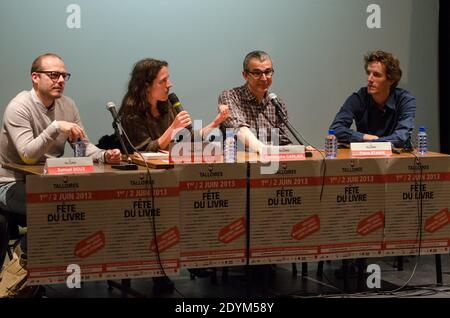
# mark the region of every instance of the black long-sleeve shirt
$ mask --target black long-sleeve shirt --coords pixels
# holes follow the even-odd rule
[[[383,142],[386,141],[392,142],[396,147],[403,147],[405,142],[409,138],[414,126],[414,122],[416,106],[416,100],[408,91],[398,88],[394,89],[391,93],[384,107],[380,109],[376,104],[372,97],[367,91],[367,87],[363,87],[359,91],[352,94],[345,102],[337,114],[330,127],[334,130],[339,142],[348,144],[352,142],[362,142],[364,134],[376,135],[381,138],[373,141]],[[356,127],[356,131],[349,128],[355,120]]]

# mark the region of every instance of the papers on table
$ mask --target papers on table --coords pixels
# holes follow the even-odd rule
[[[168,160],[169,158],[169,153],[166,151],[160,151],[158,152],[140,152],[141,155],[146,159],[164,160]],[[136,157],[140,157],[140,155],[136,153]]]

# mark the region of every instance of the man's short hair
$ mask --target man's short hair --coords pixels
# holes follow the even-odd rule
[[[54,53],[46,53],[37,57],[33,62],[31,68],[31,73],[39,71],[43,70],[42,69],[42,62],[43,58],[48,57],[55,57],[61,60],[62,62],[62,58],[61,57]]]
[[[365,60],[364,67],[367,72],[368,65],[373,62],[379,62],[385,66],[386,75],[388,79],[393,80],[393,84],[391,86],[391,90],[396,88],[402,76],[402,71],[400,67],[400,63],[398,59],[393,56],[392,54],[381,50],[376,50],[378,51],[368,52],[364,57],[364,62]]]
[[[268,53],[265,52],[260,50],[256,50],[247,54],[243,62],[243,70],[245,71],[249,71],[248,66],[249,63],[251,59],[255,59],[255,58],[259,59],[260,62],[262,62],[267,59],[271,59]]]

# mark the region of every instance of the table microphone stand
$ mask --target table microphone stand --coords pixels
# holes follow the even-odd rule
[[[112,168],[122,170],[137,170],[138,168],[137,164],[132,163],[132,161],[126,147],[125,146],[124,142],[120,133],[119,127],[120,123],[117,118],[117,120],[113,120],[112,126],[113,126],[115,133],[116,137],[118,138],[122,148],[124,151],[126,155],[127,161],[127,163],[122,163],[115,165],[111,165]],[[122,126],[121,129],[122,131]]]
[[[300,139],[294,128],[291,124],[287,118],[286,114],[282,111],[282,109],[277,108],[279,112],[278,113],[281,119],[286,126],[290,132],[294,137],[300,145],[304,145],[302,141]],[[305,151],[305,156],[308,157],[312,157],[312,152],[308,151]]]

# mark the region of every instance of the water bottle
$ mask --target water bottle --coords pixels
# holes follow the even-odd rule
[[[328,132],[328,134],[325,139],[325,154],[326,158],[330,159],[332,158],[336,158],[337,154],[337,139],[335,135],[334,134],[334,130],[330,129]]]
[[[229,163],[233,163],[237,161],[236,159],[237,150],[236,146],[235,134],[233,130],[231,129],[227,129],[226,132],[226,136],[224,144],[224,162]]]
[[[427,135],[425,126],[420,126],[419,128],[419,132],[417,135],[417,150],[421,155],[425,155],[428,151],[428,146]]]
[[[85,141],[78,138],[76,142],[74,144],[74,156],[77,157],[86,157],[86,145]]]

